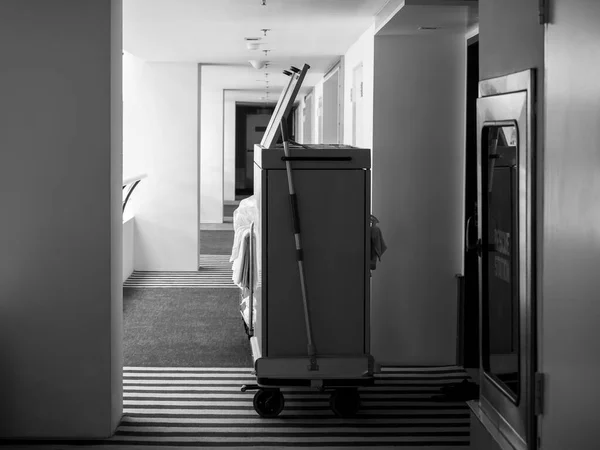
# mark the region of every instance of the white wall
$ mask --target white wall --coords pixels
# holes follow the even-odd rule
[[[201,223],[223,223],[223,218],[223,136],[224,124],[223,117],[224,99],[223,88],[220,81],[220,73],[222,68],[218,66],[199,66],[201,73],[201,89],[200,122],[201,131],[200,150],[200,219]]]
[[[542,418],[542,449],[547,450],[567,449],[590,450],[598,448],[600,437],[597,412],[600,395],[600,334],[598,326],[600,319],[600,176],[600,127],[600,26],[600,3],[594,0],[551,0],[552,22],[547,26],[546,43],[546,89],[545,116],[543,239],[542,283],[540,291],[541,315],[541,371],[547,374],[546,410]]]
[[[298,96],[297,105],[297,109],[295,110],[296,134],[295,138],[297,142],[303,144],[304,142],[303,138],[304,132],[304,109],[305,105],[303,96]]]
[[[0,194],[0,355],[0,437],[106,438],[114,431],[122,412],[122,252],[121,183],[122,179],[121,80],[121,2],[106,0],[90,1],[3,0],[0,4]]]
[[[352,118],[352,112],[351,91],[353,84],[353,75],[355,67],[362,63],[363,65],[363,82],[364,82],[362,118],[362,129],[358,136],[357,147],[373,149],[373,93],[374,71],[374,32],[375,28],[374,25],[366,30],[356,42],[352,45],[344,56],[343,61],[344,90],[343,111],[343,144],[352,145],[352,127],[354,126]]]
[[[198,266],[198,133],[198,69],[195,63],[147,63],[132,55],[124,53],[124,113],[125,120],[124,153],[123,164],[127,174],[147,173],[148,177],[142,180],[132,195],[128,206],[135,215],[135,270],[196,270]]]
[[[235,93],[230,91],[226,91],[224,105],[224,126],[223,145],[224,149],[223,162],[223,193],[224,201],[231,201],[235,200],[235,166],[236,134],[236,108]]]
[[[124,51],[123,56],[123,176],[126,178],[146,173],[150,159],[147,150],[152,142],[152,137],[148,132],[148,120],[149,112],[146,107],[149,102],[146,93],[147,89],[143,86],[148,67],[145,61],[129,53]],[[128,209],[134,205],[128,204]]]
[[[123,244],[122,281],[125,282],[133,272],[135,268],[135,245],[134,222],[135,220],[133,215],[128,215],[123,217]]]
[[[439,37],[407,36],[379,36],[375,38],[373,141],[373,213],[379,218],[388,249],[372,278],[372,351],[378,362],[408,365],[439,365],[456,363],[457,305],[455,274],[461,272],[462,235],[463,225],[464,115],[466,75],[464,35],[444,35]],[[369,83],[364,84],[368,93]]]

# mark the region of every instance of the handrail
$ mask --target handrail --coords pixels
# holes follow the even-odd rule
[[[141,174],[128,177],[123,179],[123,187],[124,187],[128,184],[130,184],[136,181],[142,180],[148,176],[146,173],[141,173]]]
[[[123,201],[122,212],[124,212],[125,208],[130,197],[133,191],[137,186],[141,180],[147,177],[147,174],[143,173],[138,175],[129,177],[123,180],[123,191],[128,185],[129,187],[127,192],[126,197]]]

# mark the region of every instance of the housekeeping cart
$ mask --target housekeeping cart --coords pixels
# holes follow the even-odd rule
[[[369,345],[370,243],[370,150],[334,144],[300,145],[290,139],[285,125],[308,66],[301,70],[291,67],[289,84],[282,93],[261,143],[255,146],[254,188],[259,218],[256,224],[258,284],[255,292],[256,306],[256,326],[251,340],[257,384],[242,386],[242,391],[255,389],[254,408],[261,417],[275,417],[283,410],[285,401],[281,388],[300,387],[332,392],[330,402],[333,412],[342,417],[355,415],[360,407],[359,387],[373,384],[374,364]],[[276,144],[281,134],[282,144]]]

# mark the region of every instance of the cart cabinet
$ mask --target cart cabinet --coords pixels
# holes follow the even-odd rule
[[[283,410],[285,400],[280,388],[286,386],[300,386],[333,391],[330,400],[332,411],[342,417],[355,415],[361,406],[358,387],[373,384],[374,365],[369,346],[370,242],[370,150],[340,145],[301,145],[289,140],[286,121],[309,66],[305,64],[301,70],[293,67],[283,73],[289,76],[289,83],[283,90],[260,144],[254,146],[254,190],[258,220],[255,224],[257,248],[256,326],[251,340],[257,384],[242,386],[241,391],[255,390],[254,409],[263,417],[275,417]],[[280,134],[283,145],[276,145]]]
[[[357,379],[372,374],[372,359],[369,353],[370,235],[370,150],[338,145],[290,145],[290,152],[302,240],[305,278],[313,340],[316,347],[318,370],[308,370],[306,323],[298,267],[288,183],[282,147],[268,149],[256,144],[254,188],[258,209],[257,237],[259,286],[256,293],[258,318],[252,344],[258,381],[270,379],[340,380]]]

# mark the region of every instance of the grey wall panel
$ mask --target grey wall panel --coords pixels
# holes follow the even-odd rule
[[[364,243],[365,223],[365,170],[300,170],[294,172],[294,182],[298,196],[301,233],[304,250],[307,289],[315,343],[319,354],[346,355],[364,354],[364,292],[366,255]],[[302,297],[297,265],[286,174],[284,170],[270,170],[268,174],[268,266],[267,332],[268,336],[268,356],[306,356],[307,346]]]
[[[371,346],[373,355],[378,362],[401,365],[443,365],[456,363],[457,316],[456,275],[462,271],[462,258],[464,175],[465,42],[461,35],[428,35],[426,36],[384,36],[375,38],[375,68],[373,133],[373,214],[378,217],[388,248],[372,277],[371,317],[372,321]]]
[[[546,48],[545,154],[544,165],[545,180],[543,190],[544,202],[543,223],[544,227],[543,282],[540,288],[542,297],[541,324],[541,370],[547,374],[546,410],[542,418],[542,449],[547,450],[567,449],[590,450],[598,448],[600,436],[598,413],[600,393],[600,263],[600,3],[596,0],[550,0],[552,23],[547,27]]]
[[[120,265],[122,221],[121,212],[121,73],[120,4],[109,0],[82,2],[75,0],[2,0],[0,6],[0,265],[0,437],[42,437],[89,438],[110,436],[120,415],[121,339],[122,294]]]
[[[543,53],[544,39],[544,26],[539,24],[539,0],[480,0],[479,4],[480,32],[479,38],[480,52],[480,79],[492,78],[532,68],[543,69],[544,65]]]

